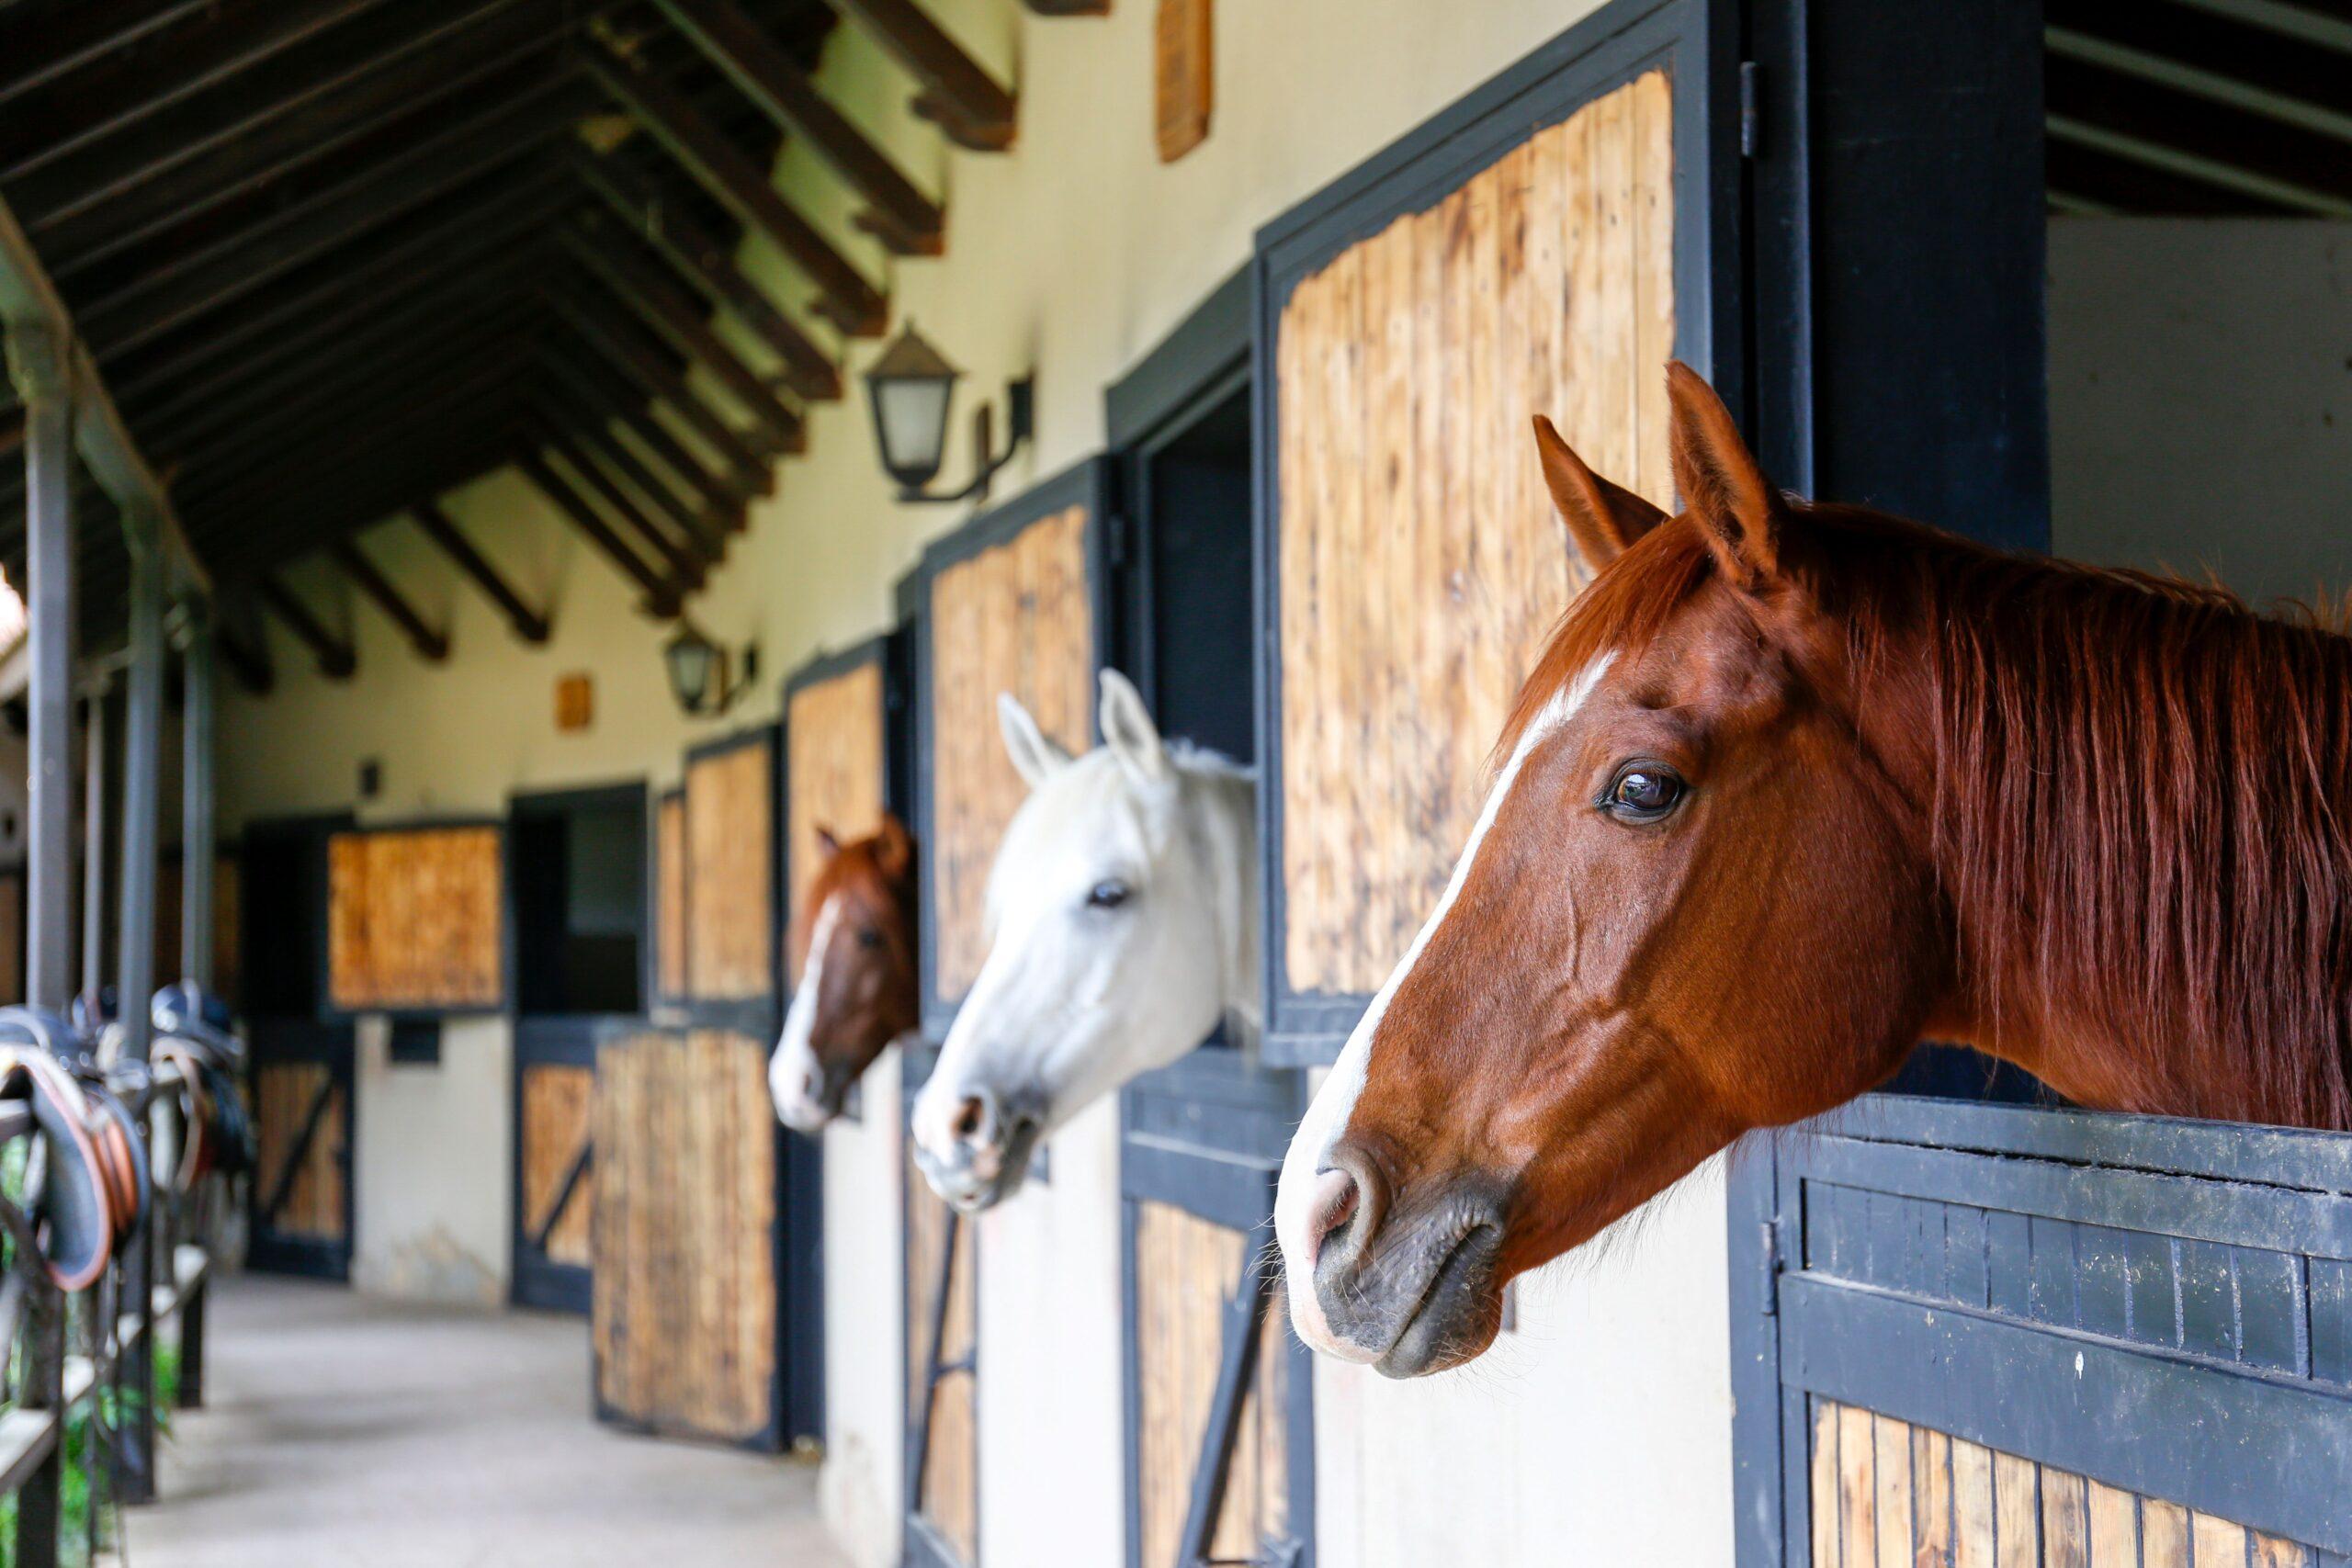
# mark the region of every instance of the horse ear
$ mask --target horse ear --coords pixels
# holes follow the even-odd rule
[[[1668,368],[1668,392],[1672,407],[1671,443],[1674,474],[1685,505],[1703,526],[1711,548],[1727,579],[1742,588],[1756,588],[1777,573],[1780,527],[1784,516],[1783,503],[1743,441],[1726,408],[1709,385],[1687,365],[1676,360]]]
[[[814,829],[816,839],[822,852],[829,857],[838,854],[842,847],[841,841],[836,834],[827,826],[819,823]]]
[[[1665,519],[1666,513],[1643,498],[1595,473],[1566,443],[1549,419],[1538,413],[1532,421],[1545,481],[1567,534],[1591,570],[1600,570]]]
[[[1168,765],[1165,747],[1139,694],[1128,679],[1117,671],[1105,667],[1100,673],[1100,701],[1098,723],[1105,745],[1111,748],[1119,761],[1141,782],[1151,783],[1164,776]]]
[[[1045,734],[1026,708],[1011,693],[1001,693],[997,701],[1001,732],[1012,762],[1033,790],[1071,761],[1070,752]]]
[[[876,863],[883,874],[893,882],[904,881],[911,867],[913,850],[912,840],[905,826],[895,815],[885,812],[876,833]]]

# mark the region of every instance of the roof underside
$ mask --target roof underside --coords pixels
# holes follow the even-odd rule
[[[684,374],[687,357],[617,293],[629,278],[582,263],[601,247],[674,299],[690,296],[619,213],[646,208],[728,256],[741,238],[741,222],[647,134],[633,134],[587,63],[604,40],[679,97],[752,168],[771,167],[779,130],[652,6],[576,0],[17,0],[0,6],[0,188],[69,305],[134,436],[170,487],[191,543],[218,579],[230,586],[508,461],[526,444],[586,440]],[[128,564],[106,497],[86,481],[81,490],[82,600],[94,631],[114,622]],[[735,0],[796,67],[809,70],[834,17],[819,0]],[[0,563],[22,581],[21,465],[0,473]],[[0,382],[0,453],[20,446],[21,411]]]

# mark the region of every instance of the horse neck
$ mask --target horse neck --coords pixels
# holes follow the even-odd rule
[[[2352,643],[2317,628],[2256,620],[2222,595],[2165,588],[2066,566],[1984,559],[1973,553],[1877,580],[1897,582],[1863,638],[1854,723],[1909,804],[1952,923],[1956,996],[1935,1029],[2024,1066],[2072,1098],[2107,1108],[2326,1126],[2352,1125],[2352,1047],[2340,1001],[2352,982],[2336,929],[2352,911],[2352,840],[2341,825],[2352,799]]]
[[[1261,967],[1258,963],[1259,895],[1255,874],[1257,845],[1253,782],[1228,768],[1179,758],[1177,761],[1190,839],[1202,859],[1222,938],[1222,1010],[1242,1044],[1254,1050],[1262,1020]]]

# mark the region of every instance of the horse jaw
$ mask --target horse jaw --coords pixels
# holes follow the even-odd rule
[[[811,1040],[818,1008],[823,964],[838,918],[838,897],[829,897],[813,922],[808,962],[793,997],[768,1068],[769,1089],[779,1120],[793,1131],[812,1135],[820,1133],[833,1116],[808,1090],[808,1084],[821,1080],[821,1068]]]

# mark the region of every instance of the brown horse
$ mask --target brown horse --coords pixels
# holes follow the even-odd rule
[[[901,822],[886,813],[876,833],[844,844],[821,827],[817,833],[828,858],[811,886],[791,935],[791,966],[800,976],[769,1067],[770,1089],[780,1119],[797,1131],[813,1134],[840,1114],[848,1090],[891,1042],[915,1030],[919,1021],[913,842]]]
[[[1556,628],[1498,741],[1497,782],[1438,908],[1358,1026],[1291,1146],[1276,1207],[1296,1326],[1316,1348],[1408,1376],[1476,1357],[1497,1332],[1501,1283],[1584,1242],[1747,1132],[1812,1117],[1883,1083],[1923,1037],[1973,1043],[2091,1107],[2341,1128],[2352,1125],[2352,642],[2301,617],[2263,619],[2218,589],[2000,553],[1910,522],[1778,493],[1703,381],[1679,365],[1670,368],[1674,476],[1688,510],[1672,518],[1594,474],[1539,420],[1543,467],[1565,522],[1598,573]]]

